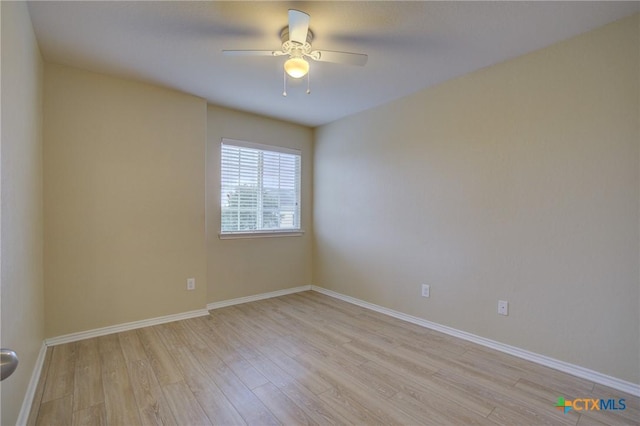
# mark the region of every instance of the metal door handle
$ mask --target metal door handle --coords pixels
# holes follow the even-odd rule
[[[0,349],[0,367],[1,372],[0,376],[0,381],[4,380],[10,376],[15,370],[18,365],[18,358],[16,353],[12,350],[2,348],[4,349]]]

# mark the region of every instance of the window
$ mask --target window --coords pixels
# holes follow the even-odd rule
[[[300,232],[300,192],[301,158],[300,151],[296,150],[227,139],[222,139],[221,149],[221,236],[239,236],[258,233],[265,234]]]

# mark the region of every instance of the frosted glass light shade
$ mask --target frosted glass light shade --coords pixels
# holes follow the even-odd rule
[[[287,74],[293,78],[300,78],[304,76],[308,73],[309,69],[309,63],[302,58],[295,57],[287,60],[284,64],[284,68]]]

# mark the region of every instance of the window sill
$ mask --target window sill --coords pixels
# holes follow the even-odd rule
[[[285,230],[279,230],[277,231],[257,231],[247,232],[225,233],[219,233],[218,235],[219,239],[223,240],[230,239],[247,239],[262,238],[285,237],[293,237],[302,236],[305,232],[302,230],[293,230],[289,231]]]

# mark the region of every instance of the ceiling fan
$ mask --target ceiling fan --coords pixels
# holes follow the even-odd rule
[[[366,64],[368,58],[367,54],[320,50],[312,50],[313,33],[309,28],[310,16],[306,13],[293,9],[288,10],[288,25],[282,29],[280,34],[282,45],[280,50],[223,50],[223,55],[234,56],[284,56],[288,54],[289,58],[284,64],[284,88],[283,96],[286,96],[286,75],[298,79],[309,75],[309,63],[305,58],[310,58],[316,61],[362,66]],[[308,85],[307,94],[311,91]]]

